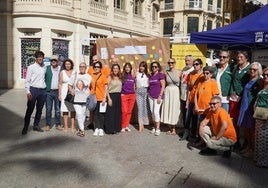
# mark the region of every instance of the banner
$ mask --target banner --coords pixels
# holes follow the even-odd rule
[[[183,69],[181,68],[185,67],[185,56],[187,55],[191,55],[195,58],[194,59],[200,58],[203,62],[203,66],[207,65],[206,64],[206,60],[207,46],[205,45],[184,44],[172,44],[172,56],[176,61],[176,68],[179,69]]]
[[[258,62],[262,64],[264,66],[268,67],[268,50],[266,49],[264,50],[257,50],[253,51],[252,60],[252,62]]]
[[[113,61],[115,61],[119,64],[122,69],[124,63],[128,62],[132,63],[133,69],[138,69],[138,66],[141,61],[146,61],[148,65],[154,61],[158,61],[164,68],[167,64],[170,57],[170,43],[168,38],[160,38],[105,38],[96,40],[97,51],[97,55],[99,55],[104,63],[109,65],[110,68]]]

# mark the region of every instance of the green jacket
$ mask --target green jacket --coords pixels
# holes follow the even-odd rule
[[[227,65],[227,67],[222,74],[220,78],[220,83],[222,96],[228,96],[229,94],[230,89],[231,85],[232,77],[232,71],[230,65]],[[218,66],[215,70],[215,79],[218,73]]]
[[[51,87],[52,77],[53,73],[52,75],[51,65],[50,65],[46,67],[45,79],[46,85],[46,91],[50,91]]]
[[[235,66],[233,71],[232,72],[232,78],[230,90],[229,95],[235,93],[236,93],[236,95],[241,97],[243,93],[243,90],[246,84],[248,83],[250,75],[248,73],[250,67],[250,63],[248,66],[244,68],[240,73],[237,65]]]

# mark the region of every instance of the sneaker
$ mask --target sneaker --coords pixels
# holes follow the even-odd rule
[[[155,134],[156,131],[154,127],[150,132],[151,134]]]
[[[129,132],[132,130],[128,127],[126,127],[125,130]]]
[[[209,148],[204,148],[206,149],[202,149],[199,153],[200,155],[209,156],[217,155],[217,151],[213,149]]]
[[[222,155],[223,158],[230,158],[231,156],[231,150],[226,150],[228,151],[224,151]]]
[[[123,128],[122,127],[121,132],[125,132],[125,129]]]
[[[156,133],[153,135],[158,136],[160,135],[160,129],[156,129],[155,132]]]
[[[103,129],[99,129],[99,136],[102,136],[100,137],[104,136],[104,133]]]
[[[93,136],[98,136],[99,134],[99,130],[100,129],[96,128],[93,134]]]

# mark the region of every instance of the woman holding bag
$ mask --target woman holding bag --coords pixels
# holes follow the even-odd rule
[[[89,87],[92,79],[90,75],[86,73],[86,71],[87,67],[85,63],[80,63],[79,66],[79,73],[73,75],[70,79],[68,84],[68,88],[72,95],[74,95],[74,107],[76,114],[77,122],[78,120],[79,130],[76,136],[85,137],[84,124],[86,116],[86,101],[88,96],[90,92]]]
[[[68,90],[68,83],[72,75],[76,74],[74,70],[73,71],[74,64],[72,60],[71,59],[67,59],[63,62],[62,67],[63,69],[60,74],[59,79],[59,100],[61,101],[60,110],[63,114],[64,130],[64,132],[68,132],[68,119],[69,113],[70,111],[71,121],[71,129],[72,133],[75,133],[76,129],[75,128],[75,111],[76,110],[72,109],[69,110],[65,104],[64,98],[65,100]]]
[[[256,166],[263,167],[268,167],[268,144],[267,146],[268,140],[268,124],[267,119],[263,120],[259,119],[256,119],[255,128],[255,142],[254,159]],[[265,108],[267,112],[268,110],[268,68],[264,68],[262,76],[263,76],[263,83],[264,85],[262,90],[257,94],[257,98],[255,106],[256,108],[259,107]]]

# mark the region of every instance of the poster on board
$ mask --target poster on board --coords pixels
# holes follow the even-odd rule
[[[181,69],[185,66],[185,56],[187,55],[191,55],[195,58],[193,59],[200,58],[203,62],[203,64],[205,67],[206,61],[207,46],[202,44],[203,45],[187,44],[172,44],[172,56],[176,61],[176,68]]]
[[[157,61],[164,67],[166,66],[168,61],[170,57],[170,43],[168,38],[154,37],[156,38],[147,38],[143,37],[141,38],[113,38],[97,39],[96,42],[97,49],[97,53],[101,58],[103,62],[107,64],[111,67],[112,62],[116,61],[120,65],[121,69],[126,62],[130,62],[135,69],[137,69],[140,62],[142,61],[146,61],[148,65],[152,62]]]

